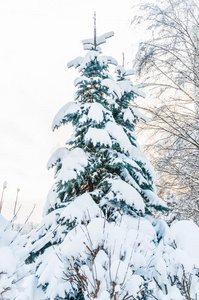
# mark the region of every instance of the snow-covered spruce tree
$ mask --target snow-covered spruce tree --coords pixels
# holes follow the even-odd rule
[[[67,299],[131,299],[147,299],[147,295],[151,292],[149,285],[150,278],[150,271],[143,268],[149,265],[155,247],[156,235],[155,229],[148,220],[154,209],[161,210],[165,209],[164,203],[158,198],[154,189],[153,176],[153,169],[137,144],[134,127],[141,116],[137,110],[129,107],[131,101],[140,93],[126,77],[129,73],[120,67],[116,69],[119,82],[115,82],[108,69],[110,64],[117,65],[116,60],[109,56],[100,55],[100,45],[114,34],[110,33],[83,41],[84,47],[88,51],[85,57],[79,57],[69,63],[68,67],[76,67],[81,75],[74,81],[77,88],[74,102],[69,102],[58,112],[53,121],[53,130],[71,121],[74,129],[73,135],[67,142],[65,147],[57,149],[48,162],[48,168],[54,167],[56,181],[48,196],[45,208],[45,214],[40,228],[32,233],[32,244],[29,244],[31,254],[28,260],[34,267],[33,273],[27,280],[26,286],[32,286],[31,291],[28,287],[20,296],[20,299]]]

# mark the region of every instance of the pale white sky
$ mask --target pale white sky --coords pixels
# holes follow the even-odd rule
[[[65,127],[52,133],[51,124],[54,116],[63,105],[74,98],[73,80],[78,76],[77,70],[67,69],[67,62],[84,53],[81,40],[93,36],[93,13],[97,11],[97,31],[99,35],[109,31],[115,31],[115,37],[108,40],[106,45],[102,45],[103,53],[107,55],[111,55],[122,63],[122,52],[125,52],[126,63],[133,59],[131,52],[137,33],[130,28],[130,21],[133,15],[132,6],[132,0],[98,0],[0,0],[0,99],[1,103],[0,116],[0,179],[1,191],[4,181],[8,181],[8,186],[5,191],[4,204],[2,214],[8,218],[12,217],[17,187],[21,189],[19,196],[19,204],[23,204],[19,215],[18,222],[23,222],[35,203],[36,208],[31,220],[35,222],[40,221],[47,194],[54,181],[53,176],[53,171],[47,171],[46,166],[48,159],[57,146],[64,146],[69,130]],[[131,68],[130,62],[127,67]]]

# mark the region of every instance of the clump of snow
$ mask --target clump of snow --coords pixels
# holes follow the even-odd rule
[[[98,205],[94,202],[90,194],[86,193],[78,197],[65,208],[62,212],[60,216],[61,221],[67,220],[71,221],[71,222],[75,220],[79,223],[90,220],[98,216],[102,216],[103,214],[100,209]]]
[[[135,70],[131,69],[125,71],[125,76],[128,76],[133,75],[137,72]]]
[[[77,57],[76,59],[72,60],[67,63],[67,67],[69,68],[73,66],[75,68],[79,67],[81,64],[83,60],[83,57]]]
[[[117,62],[113,57],[109,56],[100,56],[98,51],[90,50],[85,56],[81,62],[81,64],[79,66],[79,71],[81,72],[87,65],[88,64],[92,61],[98,61],[98,62],[102,67],[109,64],[117,65]],[[75,61],[74,59],[73,63]]]
[[[135,70],[129,69],[131,70],[126,70],[123,66],[119,65],[115,68],[115,71],[118,75],[123,76],[127,76],[134,75],[136,73]]]
[[[110,199],[108,201],[116,200],[117,201],[123,201],[128,205],[134,208],[135,210],[144,212],[145,205],[143,199],[140,194],[136,191],[136,189],[129,184],[122,180],[118,179],[117,180],[109,179],[109,183],[111,184],[111,189],[109,193],[106,196],[106,198]]]
[[[122,75],[126,73],[126,71],[124,67],[120,65],[119,65],[115,68],[115,72],[118,73]]]
[[[62,148],[58,148],[53,154],[48,161],[47,165],[47,169],[49,169],[55,166],[58,161],[59,160],[63,160],[65,156],[66,157],[69,153],[69,150],[64,147],[60,147]]]
[[[166,203],[153,192],[154,191],[148,190],[143,190],[143,194],[145,195],[148,200],[149,205],[154,206],[161,206],[166,208],[167,207]]]
[[[115,70],[115,71],[117,75],[118,82],[117,83],[121,90],[121,94],[133,92],[135,95],[140,96],[144,98],[146,97],[145,93],[140,90],[135,86],[133,85],[132,81],[128,78],[125,77],[128,76],[135,74],[135,71],[133,70],[127,70],[127,72],[123,66],[117,66]]]
[[[111,122],[107,122],[105,126],[105,128],[112,138],[120,145],[121,149],[125,151],[126,152],[130,152],[132,148],[132,145],[128,137],[124,131],[122,127],[122,126],[115,124],[117,123]]]
[[[105,129],[93,128],[90,127],[87,132],[85,136],[85,141],[89,142],[93,142],[92,143],[95,147],[97,144],[111,147],[112,146],[112,142],[110,137],[108,133]]]
[[[179,221],[173,224],[170,229],[170,233],[166,236],[164,240],[165,242],[170,244],[175,242],[176,246],[186,252],[190,257],[194,258],[199,259],[199,250],[198,252],[199,246],[199,228],[193,221],[183,220],[184,221]]]
[[[156,240],[156,233],[155,229],[150,222],[146,218],[142,217],[136,218],[132,218],[131,216],[125,215],[121,217],[121,220],[119,220],[120,224],[120,226],[127,226],[127,230],[132,230],[130,229],[138,230],[140,234],[141,233],[145,235],[151,236],[152,240]]]
[[[112,31],[107,33],[106,33],[100,36],[96,37],[96,39],[94,42],[94,38],[88,39],[86,39],[82,40],[83,45],[90,45],[90,49],[93,49],[93,47],[96,41],[96,45],[99,46],[101,44],[106,43],[106,39],[110,38],[110,37],[114,36],[114,32]]]
[[[76,148],[74,149],[69,151],[67,155],[62,159],[62,166],[57,176],[57,181],[61,181],[63,183],[73,179],[77,177],[78,174],[79,176],[81,172],[83,172],[88,163],[88,157],[84,150],[80,148]]]
[[[99,123],[103,122],[104,118],[104,114],[105,110],[101,104],[99,103],[92,103],[92,105],[90,107],[88,114],[88,118],[94,121],[99,124]]]
[[[52,130],[54,130],[59,127],[62,123],[64,119],[64,118],[68,113],[68,115],[77,113],[79,109],[79,105],[77,103],[73,102],[69,102],[61,108],[55,116],[53,120],[52,126]]]
[[[146,97],[146,95],[143,91],[139,90],[135,85],[134,87],[133,85],[132,90],[137,96],[140,96],[144,98]]]
[[[123,94],[126,92],[126,93],[130,93],[132,91],[133,85],[131,81],[129,80],[122,80],[124,81],[120,81],[118,82],[118,86],[120,87],[122,95]]]
[[[130,123],[133,123],[134,119],[134,116],[129,108],[128,109],[124,109],[123,112],[123,119],[126,123],[127,119]]]
[[[61,201],[59,197],[58,196],[57,191],[57,187],[55,183],[51,188],[49,192],[48,193],[45,205],[43,211],[43,217],[47,215],[49,210],[50,209],[54,209],[55,207],[55,205],[60,205],[61,203]]]
[[[83,82],[88,82],[88,77],[84,76],[79,76],[81,77],[77,77],[74,81],[74,85],[76,86]]]
[[[27,275],[24,279],[22,283],[21,290],[19,295],[17,295],[16,300],[32,300],[45,299],[45,295],[43,291],[41,291],[43,290],[38,288],[38,280],[33,273],[32,275]]]
[[[4,181],[3,184],[3,189],[7,188],[7,181]]]
[[[121,98],[121,91],[118,85],[118,84],[115,83],[112,79],[106,78],[107,79],[103,79],[101,82],[102,86],[104,86],[108,89],[108,93],[111,94],[113,94],[119,98],[120,96]]]

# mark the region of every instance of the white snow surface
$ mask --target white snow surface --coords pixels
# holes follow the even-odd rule
[[[30,274],[32,275],[27,276],[23,281],[21,288],[20,294],[16,297],[16,300],[32,300],[45,299],[45,295],[43,291],[41,291],[43,290],[38,288],[38,279],[33,275],[35,274]]]
[[[115,68],[115,72],[118,73],[122,75],[126,73],[126,71],[124,67],[120,65],[119,65]]]
[[[120,218],[122,219],[118,221],[118,224],[120,224],[120,226],[125,226],[127,231],[134,229],[134,230],[138,230],[141,234],[150,236],[151,238],[151,240],[156,240],[156,233],[155,229],[152,225],[150,221],[143,217],[136,218],[132,218],[132,217],[128,215],[124,215]]]
[[[139,87],[134,86],[130,78],[125,78],[122,80],[118,80],[117,83],[121,90],[121,94],[133,92],[134,93],[138,96],[145,98],[146,96],[146,94],[142,91],[137,88]],[[116,73],[118,73],[117,78],[118,79],[120,79],[120,76],[124,76],[124,77],[135,74],[135,71],[133,70],[128,70],[126,71],[124,67],[120,66],[117,66],[115,70]]]

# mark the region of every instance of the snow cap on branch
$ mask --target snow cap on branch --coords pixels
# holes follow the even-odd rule
[[[98,46],[104,43],[106,43],[106,39],[110,38],[110,37],[114,36],[114,32],[112,31],[107,33],[106,33],[98,37],[96,37],[96,45],[95,44],[95,39],[94,37],[90,39],[86,39],[82,40],[83,46],[84,44],[84,49],[91,50],[97,50],[99,49]],[[96,46],[96,48],[94,47]]]

